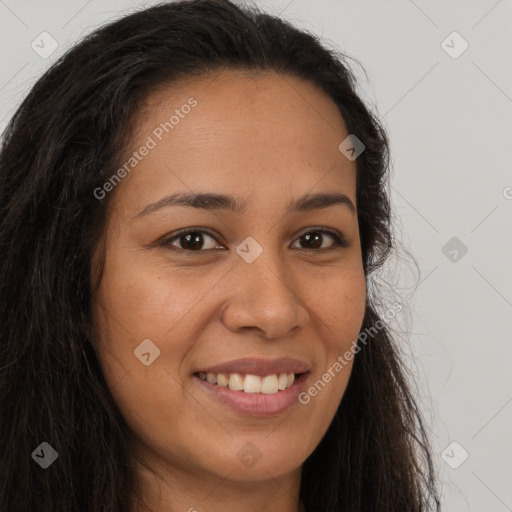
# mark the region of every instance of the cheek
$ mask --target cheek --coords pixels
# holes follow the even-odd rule
[[[184,332],[191,310],[201,297],[200,288],[178,285],[179,280],[163,279],[162,275],[144,267],[134,268],[118,259],[112,271],[105,273],[95,302],[94,311],[97,327],[96,343],[98,348],[100,363],[109,388],[121,412],[131,429],[140,439],[145,437],[148,423],[159,432],[171,429],[178,435],[186,435],[180,432],[181,424],[174,411],[176,405],[183,410],[185,399],[179,377],[179,367],[190,346],[190,337]],[[139,347],[144,341],[151,362],[147,367],[137,355],[143,358]],[[151,340],[152,346],[144,340]]]
[[[181,388],[178,383],[181,377],[182,365],[213,310],[204,308],[214,294],[212,290],[220,277],[212,273],[165,268],[160,265],[134,264],[127,255],[120,252],[105,269],[102,282],[95,301],[94,312],[97,325],[95,338],[104,375],[109,385],[118,395],[119,403],[128,402],[127,410],[137,410],[132,402],[149,403],[155,398],[142,396],[144,390],[166,389],[165,393],[159,392],[170,402],[181,395]],[[158,356],[146,367],[136,356],[139,346],[148,346],[145,340],[151,340],[156,348],[149,346]]]
[[[325,339],[331,348],[341,351],[357,338],[364,318],[366,303],[366,281],[363,273],[356,272],[352,275],[347,275],[342,279],[325,282],[319,295],[317,310],[318,317],[326,329]]]
[[[201,300],[207,290],[215,284],[215,276],[202,275],[200,279],[197,271],[189,272],[145,264],[142,260],[138,266],[127,258],[120,257],[111,270],[105,273],[97,299],[103,306],[104,311],[108,310],[108,316],[116,320],[114,326],[117,330],[123,330],[122,336],[126,343],[132,344],[152,336],[161,341],[169,338],[168,334],[188,315]]]
[[[323,343],[323,348],[321,361],[318,367],[314,369],[314,377],[309,384],[303,399],[305,410],[315,410],[316,424],[319,429],[317,435],[321,436],[329,425],[338,407],[347,386],[353,366],[354,350],[363,321],[366,304],[366,282],[363,271],[350,274],[346,273],[343,279],[334,279],[328,282],[324,280],[324,285],[315,302],[315,313],[321,333],[319,338]]]

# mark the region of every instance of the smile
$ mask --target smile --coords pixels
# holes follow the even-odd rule
[[[192,369],[193,381],[201,393],[215,404],[228,408],[238,413],[255,416],[273,416],[281,414],[299,403],[298,396],[303,390],[312,369],[311,364],[303,360],[289,357],[283,357],[276,359],[269,359],[257,357],[247,357],[206,366],[200,366]]]

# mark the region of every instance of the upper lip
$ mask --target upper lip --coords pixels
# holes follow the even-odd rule
[[[311,365],[303,361],[297,359],[286,357],[274,359],[271,360],[260,358],[242,358],[199,369],[195,373],[203,372],[206,373],[222,374],[241,373],[263,376],[268,375],[284,373],[303,373],[311,370]]]

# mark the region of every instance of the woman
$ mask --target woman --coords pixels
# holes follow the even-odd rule
[[[299,511],[419,511],[440,509],[427,435],[386,323],[402,306],[397,303],[380,316],[370,275],[381,267],[393,246],[387,190],[388,144],[384,130],[355,93],[355,81],[342,55],[326,50],[316,38],[254,8],[241,8],[226,0],[193,0],[164,4],[132,14],[95,31],[62,57],[34,86],[13,117],[5,133],[0,158],[1,200],[1,477],[0,510],[19,511]]]

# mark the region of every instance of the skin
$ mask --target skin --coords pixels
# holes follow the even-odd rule
[[[133,169],[109,196],[109,215],[104,242],[105,268],[93,305],[97,352],[107,383],[130,429],[133,461],[142,483],[148,511],[299,511],[300,468],[324,435],[344,394],[353,363],[349,362],[306,406],[298,403],[283,414],[268,418],[252,417],[233,411],[210,397],[191,374],[196,369],[243,357],[294,357],[308,362],[312,368],[305,390],[318,380],[351,345],[361,329],[366,301],[366,283],[362,264],[357,215],[344,205],[285,215],[287,202],[308,193],[341,192],[356,204],[356,165],[337,149],[348,134],[342,118],[331,98],[307,81],[275,74],[250,74],[232,69],[161,89],[147,99],[135,124],[133,137],[122,163],[146,141],[156,127],[193,96],[199,103],[159,142]],[[170,206],[134,219],[146,206],[174,192],[223,192],[248,202],[243,214],[222,210],[211,211],[187,206]],[[156,243],[183,228],[203,229],[203,245],[186,253],[186,240],[175,238],[165,247]],[[321,235],[317,246],[308,244],[302,235],[316,231],[310,226],[324,226],[345,236],[350,246],[339,248],[329,234]],[[250,235],[264,250],[250,265],[237,254],[236,247]],[[133,353],[144,339],[151,339],[161,354],[147,367]],[[246,467],[236,455],[248,441],[257,447],[262,456],[253,467]],[[139,458],[150,465],[152,472],[138,462]],[[93,270],[98,266],[98,253],[94,255]]]

